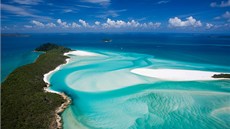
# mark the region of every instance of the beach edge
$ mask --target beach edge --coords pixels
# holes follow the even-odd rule
[[[72,102],[70,97],[65,94],[64,92],[60,92],[54,91],[49,89],[50,85],[50,82],[48,80],[48,76],[57,71],[61,68],[60,67],[66,64],[68,64],[69,60],[69,59],[64,60],[67,61],[63,64],[61,64],[55,68],[55,69],[48,72],[49,73],[44,74],[43,80],[46,84],[46,87],[44,87],[44,92],[47,93],[52,93],[60,95],[65,101],[61,106],[56,108],[55,113],[55,120],[57,125],[57,129],[62,129],[63,127],[63,122],[61,117],[61,113],[65,112],[64,111],[71,103]],[[65,55],[65,54],[66,53],[62,54]]]

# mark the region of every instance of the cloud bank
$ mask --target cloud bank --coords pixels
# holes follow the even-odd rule
[[[212,7],[229,7],[230,5],[230,0],[226,1],[221,1],[220,3],[214,2],[213,2],[209,5]]]
[[[168,22],[169,22],[169,26],[172,27],[190,27],[188,26],[194,27],[198,27],[202,26],[202,25],[201,21],[196,20],[196,19],[191,16],[187,18],[186,17],[186,21],[185,19],[184,21],[177,17],[171,18],[170,18]]]
[[[162,23],[158,22],[153,22],[141,23],[137,21],[133,20],[127,21],[128,22],[121,20],[113,20],[109,18],[104,22],[95,21],[94,23],[90,24],[87,21],[80,19],[76,22],[68,22],[61,20],[63,19],[58,19],[56,20],[56,24],[51,22],[49,23],[43,23],[39,21],[35,20],[33,20],[31,21],[32,25],[24,25],[24,27],[28,29],[33,28],[33,29],[38,28],[51,28],[55,27],[67,29],[85,29],[83,28],[92,29],[116,29],[120,28],[127,29],[133,29],[137,28],[142,29],[142,28],[149,29],[156,29],[160,27]]]

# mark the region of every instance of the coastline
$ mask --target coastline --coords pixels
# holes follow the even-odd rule
[[[49,71],[48,73],[44,74],[43,80],[46,84],[46,87],[44,87],[44,92],[53,93],[60,95],[65,101],[61,106],[56,108],[55,113],[55,117],[57,125],[57,129],[62,129],[62,124],[63,126],[62,120],[60,114],[67,108],[70,103],[71,105],[71,98],[69,98],[66,94],[52,90],[49,89],[50,85],[50,82],[48,80],[48,76],[57,71],[62,67],[60,66],[66,65],[64,64],[68,64],[70,59],[66,59],[66,62],[65,63],[60,65],[53,70]],[[65,54],[66,53],[62,54],[65,55]]]
[[[60,114],[67,108],[70,103],[71,105],[71,101],[72,101],[70,97],[68,97],[65,93],[61,92],[59,92],[49,89],[50,86],[49,77],[51,74],[59,70],[60,70],[60,68],[64,65],[68,64],[70,61],[70,59],[68,58],[64,61],[67,61],[63,64],[61,64],[58,66],[53,70],[49,71],[49,72],[44,74],[43,76],[43,80],[46,84],[46,87],[44,87],[44,92],[47,93],[54,93],[60,95],[65,101],[61,106],[56,108],[55,113],[55,117],[57,125],[57,129],[62,129],[63,125],[62,119]],[[72,50],[74,51],[70,51],[62,54],[65,56],[66,56],[70,57],[67,55],[84,56],[99,56],[101,55],[91,52],[84,51],[78,50]]]
[[[63,111],[71,101],[67,96],[62,93],[54,94],[48,94],[44,87],[50,86],[43,80],[44,74],[49,73],[50,70],[56,69],[61,64],[68,63],[68,57],[63,55],[66,51],[67,52],[71,51],[71,49],[49,43],[46,43],[35,49],[36,51],[40,51],[45,52],[39,56],[33,63],[29,64],[19,67],[12,72],[2,83],[1,88],[1,94],[2,100],[1,104],[2,110],[1,114],[2,118],[1,128],[6,129],[16,128],[19,129],[34,129],[38,128],[49,129],[54,129],[61,128],[61,124],[56,121],[61,121],[58,113]]]

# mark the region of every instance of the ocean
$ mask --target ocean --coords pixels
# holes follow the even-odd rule
[[[15,68],[32,62],[36,60],[40,53],[33,52],[34,48],[46,42],[51,42],[85,52],[91,53],[91,56],[70,55],[70,62],[62,66],[61,69],[53,73],[49,76],[49,80],[52,85],[50,88],[53,90],[66,93],[72,100],[71,105],[61,114],[63,122],[64,129],[87,128],[93,129],[102,128],[106,129],[110,128],[115,129],[150,129],[154,128],[161,129],[195,129],[229,129],[230,125],[230,80],[170,80],[145,76],[130,72],[131,70],[139,68],[158,69],[174,69],[195,71],[210,71],[220,73],[230,73],[230,36],[221,34],[166,34],[144,33],[113,33],[109,34],[101,33],[78,33],[76,34],[29,34],[29,37],[2,37],[2,50],[1,79],[4,80]],[[111,39],[112,42],[105,43],[103,39]],[[173,77],[178,73],[166,73]]]

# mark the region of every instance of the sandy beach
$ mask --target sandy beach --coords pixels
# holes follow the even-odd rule
[[[66,56],[70,55],[81,56],[99,56],[101,55],[96,53],[85,51],[78,50],[74,51],[71,51],[63,54]]]
[[[60,65],[53,70],[45,74],[44,75],[43,79],[44,81],[47,85],[47,87],[44,87],[44,90],[45,92],[54,93],[61,95],[65,101],[65,103],[64,103],[59,107],[55,110],[56,116],[57,128],[60,129],[62,128],[62,123],[61,116],[59,114],[63,112],[68,106],[71,102],[71,100],[68,96],[63,93],[52,90],[49,88],[50,84],[49,80],[49,76],[60,69],[62,66],[69,63],[70,59],[66,59],[66,63]],[[66,56],[72,55],[79,56],[99,56],[101,55],[96,53],[84,51],[78,50],[75,51],[72,51],[62,54]]]
[[[65,101],[62,105],[55,110],[56,115],[55,113],[55,115],[57,124],[57,129],[61,129],[62,127],[62,123],[61,116],[59,114],[63,112],[65,108],[67,108],[70,103],[71,103],[71,99],[66,95],[63,93],[59,92],[49,89],[50,83],[48,80],[49,80],[49,76],[53,73],[59,70],[61,66],[65,65],[65,64],[69,63],[70,59],[66,59],[66,63],[64,64],[62,64],[57,67],[53,70],[45,74],[44,75],[43,81],[44,79],[44,81],[47,85],[47,87],[44,87],[44,90],[45,92],[54,93],[61,95]]]
[[[205,80],[218,80],[214,78],[211,77],[215,74],[220,74],[219,72],[203,71],[195,70],[191,70],[173,69],[158,69],[140,68],[136,68],[131,70],[132,73],[144,76],[160,79],[164,80],[177,81],[188,81]]]

